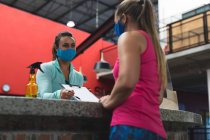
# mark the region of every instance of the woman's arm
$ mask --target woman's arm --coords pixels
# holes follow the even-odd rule
[[[130,95],[139,79],[140,75],[140,65],[141,61],[140,58],[140,54],[145,50],[146,46],[146,41],[145,37],[138,32],[134,31],[135,32],[127,32],[121,35],[118,41],[118,53],[120,64],[119,69],[119,73],[118,78],[115,84],[110,96],[107,96],[101,99],[102,105],[106,108],[113,108],[119,105],[127,99]]]
[[[42,66],[41,68],[43,69],[44,73],[42,73],[39,69],[37,72],[36,76],[36,80],[38,87],[38,97],[46,99],[60,99],[61,97],[60,92],[62,91],[60,90],[59,90],[52,92],[52,70],[49,69],[51,68],[44,65],[40,65]]]
[[[41,65],[41,66],[44,72],[43,74],[42,72],[38,70],[37,73],[36,77],[38,86],[38,97],[40,97],[46,99],[69,99],[74,95],[74,91],[69,90],[65,89],[61,89],[54,91],[52,91],[52,85],[53,87],[52,81],[53,81],[52,77],[54,74],[52,65],[48,64],[45,64]]]

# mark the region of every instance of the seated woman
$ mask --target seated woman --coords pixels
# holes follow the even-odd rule
[[[55,38],[54,44],[52,48],[53,59],[54,60],[49,62],[41,64],[41,68],[44,72],[43,74],[39,69],[36,76],[36,81],[38,85],[38,96],[39,98],[50,99],[70,99],[74,94],[74,92],[62,88],[61,84],[67,84],[81,86],[83,85],[83,75],[74,69],[72,63],[71,65],[71,60],[75,57],[76,53],[76,50],[75,39],[70,32],[60,32]]]

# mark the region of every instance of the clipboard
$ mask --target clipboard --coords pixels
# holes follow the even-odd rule
[[[79,101],[92,102],[99,102],[99,99],[85,87],[72,86],[65,84],[61,84],[62,86],[63,87],[68,90],[73,90],[75,94],[74,95],[73,97],[79,99]]]

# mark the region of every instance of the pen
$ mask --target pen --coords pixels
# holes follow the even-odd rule
[[[78,100],[76,101],[80,100],[80,98],[76,96],[72,96],[70,99],[74,100]]]

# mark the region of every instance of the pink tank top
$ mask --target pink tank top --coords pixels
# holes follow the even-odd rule
[[[145,32],[141,30],[139,32],[144,35],[145,39],[146,37],[147,45],[146,50],[140,55],[141,63],[140,75],[139,80],[136,85],[133,91],[126,101],[122,104],[116,108],[114,109],[112,119],[111,126],[118,125],[128,125],[137,127],[149,130],[159,135],[164,138],[166,138],[166,133],[163,126],[159,107],[159,96],[161,83],[160,82],[158,74],[158,69],[156,55],[155,53],[153,44],[149,35]],[[118,78],[119,68],[119,63],[120,65],[119,59],[117,59],[114,68],[113,73],[115,80]]]

